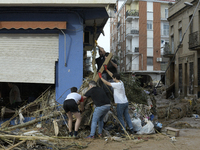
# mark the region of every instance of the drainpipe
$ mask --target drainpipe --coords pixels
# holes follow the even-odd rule
[[[66,53],[67,49],[66,51],[66,35],[61,29],[59,30],[63,33],[64,37],[64,55],[65,67],[67,66]]]

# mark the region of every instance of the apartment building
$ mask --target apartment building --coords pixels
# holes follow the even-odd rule
[[[169,23],[170,32],[169,45],[169,52],[176,53],[175,58],[169,56],[171,62],[170,67],[167,72],[167,77],[168,81],[165,83],[168,85],[174,85],[174,90],[175,96],[181,96],[196,95],[199,99],[200,95],[200,51],[199,53],[200,47],[200,23],[199,0],[182,0],[178,1],[169,8],[169,19],[168,17]]]
[[[165,81],[164,73],[167,66],[168,58],[163,57],[164,51],[164,47],[169,41],[169,24],[167,19],[168,17],[168,8],[172,1],[168,0],[163,0],[158,1],[154,0],[150,1],[146,0],[141,1],[137,0],[125,0],[123,4],[119,6],[120,2],[118,0],[117,7],[116,18],[111,18],[111,27],[110,29],[111,33],[111,37],[110,42],[111,52],[117,57],[120,64],[118,69],[122,72],[131,73],[137,75],[145,75],[147,79],[143,79],[148,82],[152,80],[157,81],[161,80],[161,78]]]

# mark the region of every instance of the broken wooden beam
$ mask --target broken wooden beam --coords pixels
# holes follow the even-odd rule
[[[98,72],[101,72],[101,74],[104,70],[104,66],[103,65],[107,65],[112,57],[113,55],[114,54],[110,53],[109,54],[105,60],[102,66],[101,67]],[[100,78],[99,77],[97,73],[94,79],[95,82],[98,82],[96,81]]]
[[[12,146],[5,150],[10,150],[18,146],[19,145],[24,143],[25,141],[26,143],[26,140],[22,140],[24,141],[21,141],[18,143]]]
[[[28,122],[21,124],[10,127],[7,127],[0,130],[5,131],[13,130],[17,128],[22,128],[26,126],[28,126],[41,121],[51,118],[55,117],[59,115],[61,114],[59,113],[66,113],[64,111],[60,112],[59,111],[55,112],[49,115],[37,118]]]
[[[0,138],[6,138],[10,139],[15,138],[21,140],[44,140],[51,141],[55,141],[58,139],[46,136],[28,136],[14,135],[0,135]]]

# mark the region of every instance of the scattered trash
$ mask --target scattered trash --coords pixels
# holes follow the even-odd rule
[[[173,142],[177,141],[175,137],[174,136],[170,138],[172,141]]]
[[[156,122],[155,121],[154,126],[156,133],[159,132],[161,132],[162,127],[162,123],[158,122]]]
[[[154,127],[153,123],[149,120],[148,120],[145,118],[146,125],[142,127],[140,131],[136,133],[139,134],[150,134],[155,133]]]
[[[120,142],[123,141],[121,137],[118,137],[114,136],[110,138],[112,139],[111,140]]]
[[[140,118],[132,118],[133,130],[137,132],[141,130],[142,126]]]
[[[197,118],[195,119],[200,118],[198,114],[192,114],[193,118]]]

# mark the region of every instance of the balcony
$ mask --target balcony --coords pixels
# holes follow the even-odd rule
[[[139,18],[139,14],[138,10],[127,10],[126,13],[126,21],[131,21],[133,19],[138,19]]]
[[[139,69],[139,63],[137,64],[127,65],[126,70],[126,72],[131,72],[140,70]]]
[[[195,31],[197,32],[194,32],[190,34],[189,35],[189,49],[194,50],[199,50],[200,48],[200,42],[199,35],[200,37],[199,33],[200,33],[199,31]]]
[[[136,36],[139,36],[139,30],[137,29],[131,28],[127,28],[126,31],[126,38],[129,39],[130,39]]]
[[[135,47],[134,50],[135,51],[129,50],[131,49],[127,47],[126,50],[126,55],[138,55],[139,53],[139,47]]]
[[[163,56],[164,57],[169,58],[173,57],[174,53],[170,48],[170,47],[169,43],[165,43],[164,51]]]
[[[166,63],[162,63],[160,64],[161,66],[161,71],[166,71],[168,64]]]

